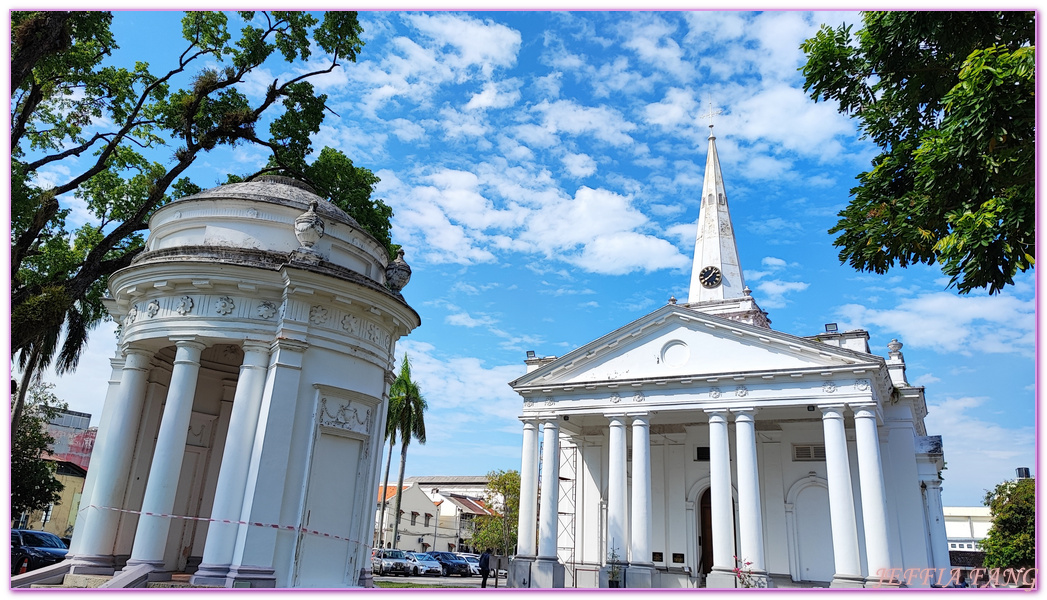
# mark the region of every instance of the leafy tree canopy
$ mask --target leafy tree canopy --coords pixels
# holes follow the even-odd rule
[[[390,207],[369,197],[378,178],[329,147],[315,153],[310,141],[329,111],[325,95],[317,93],[310,81],[355,60],[362,47],[361,28],[354,11],[333,11],[317,15],[296,11],[187,12],[182,20],[182,46],[171,40],[170,68],[156,72],[149,64],[113,65],[110,57],[118,45],[110,28],[113,17],[109,12],[12,11],[11,82],[12,213],[11,218],[12,352],[29,371],[47,366],[57,352],[59,372],[74,368],[91,326],[107,316],[102,303],[108,276],[128,264],[143,248],[149,217],[160,205],[203,189],[189,177],[194,160],[218,147],[250,144],[267,150],[271,160],[260,172],[279,172],[306,180],[353,216],[395,255],[389,236]],[[249,97],[241,83],[260,69],[291,74],[274,79],[262,97]],[[84,224],[71,224],[70,195],[85,204],[93,220]],[[68,330],[64,347],[57,348],[63,326]],[[296,60],[307,69],[286,67]]]
[[[55,478],[56,464],[41,457],[51,449],[55,439],[47,433],[46,424],[67,406],[52,392],[54,384],[42,383],[34,386],[29,390],[24,413],[14,437],[10,462],[11,480],[11,516],[42,510],[48,506],[59,502],[64,485]]]
[[[476,548],[494,548],[498,554],[505,556],[513,554],[517,543],[520,496],[520,472],[513,470],[498,470],[487,473],[488,482],[485,492],[485,504],[498,514],[479,516],[471,544]]]
[[[985,553],[984,566],[988,568],[1030,568],[1035,566],[1035,530],[1036,496],[1035,479],[1028,478],[1000,483],[994,490],[987,493],[983,503],[991,509],[992,525],[986,538],[980,543]]]
[[[961,294],[987,287],[992,295],[1013,283],[1013,275],[1035,265],[1035,35],[1034,12],[892,11],[863,13],[863,27],[853,35],[851,26],[823,27],[801,46],[808,58],[802,71],[812,99],[838,102],[840,111],[858,118],[863,135],[881,147],[870,171],[860,174],[849,205],[839,213],[840,220],[832,230],[840,259],[858,270],[882,273],[895,266],[938,262]]]

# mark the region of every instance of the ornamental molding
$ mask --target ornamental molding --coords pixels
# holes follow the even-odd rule
[[[638,403],[640,402],[644,402],[646,398],[643,392],[644,391],[638,391],[634,394],[633,399],[633,401]]]
[[[735,397],[744,397],[748,395],[749,391],[746,385],[738,385],[735,390]]]
[[[320,425],[336,428],[366,435],[370,435],[371,408],[354,405],[351,401],[325,397],[321,397],[320,401],[319,418]]]
[[[523,404],[525,408],[530,408],[534,406],[534,402],[531,400],[525,400]]]
[[[185,295],[180,298],[175,310],[180,316],[184,316],[192,311],[194,304],[193,300],[189,295]]]
[[[318,325],[325,323],[328,319],[329,312],[326,308],[320,305],[315,305],[310,308],[309,319],[313,324]]]
[[[871,383],[869,379],[859,379],[855,381],[854,387],[858,391],[867,391],[871,388]]]
[[[831,381],[825,381],[822,386],[822,390],[826,393],[833,393],[838,390],[835,382]]]
[[[235,304],[232,298],[228,296],[222,296],[216,301],[215,310],[219,315],[227,315],[233,312],[235,308]]]
[[[138,309],[138,304],[133,304],[124,319],[124,324],[127,325],[134,323],[137,318],[139,310]]]
[[[149,302],[146,309],[146,313],[150,319],[156,316],[160,309],[160,305],[158,300],[154,299]]]
[[[711,398],[716,399],[716,398],[720,398],[721,394],[721,391],[719,387],[711,387],[709,393]]]
[[[277,313],[278,309],[277,305],[273,302],[269,301],[263,301],[257,306],[256,312],[259,318],[266,320],[270,319]]]
[[[621,397],[619,393],[615,392],[611,394],[610,399],[609,399],[611,403],[617,404],[621,401]]]

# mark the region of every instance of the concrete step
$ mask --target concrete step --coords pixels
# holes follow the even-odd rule
[[[74,589],[97,588],[110,580],[113,576],[101,575],[66,574],[62,584],[32,584],[30,588],[49,589]],[[150,582],[146,583],[146,588],[217,588],[221,586],[190,585],[188,574],[175,574],[171,581],[162,581]]]

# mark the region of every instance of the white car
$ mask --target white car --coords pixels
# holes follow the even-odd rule
[[[476,556],[469,554],[459,554],[459,556],[469,564],[472,574],[479,576],[480,574],[479,560]]]
[[[442,565],[427,553],[417,552],[406,552],[406,557],[413,567],[415,575],[433,575],[438,576],[442,575]]]

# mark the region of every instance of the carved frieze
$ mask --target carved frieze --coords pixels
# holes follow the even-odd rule
[[[257,313],[258,317],[267,320],[273,317],[276,313],[278,309],[276,304],[270,301],[262,301],[257,308]]]
[[[370,435],[371,419],[371,408],[354,405],[351,401],[334,398],[320,397],[319,422],[323,426],[333,427],[366,435]]]
[[[837,389],[835,382],[831,381],[824,381],[822,388],[823,392],[828,393],[834,393]]]
[[[328,320],[328,311],[325,307],[318,305],[313,305],[310,310],[309,321],[316,325],[320,325],[324,323]]]
[[[146,313],[150,318],[154,317],[159,312],[160,306],[158,300],[154,299],[149,302],[146,309]]]
[[[719,387],[711,387],[709,393],[711,398],[715,399],[720,398],[721,394],[721,391]]]

